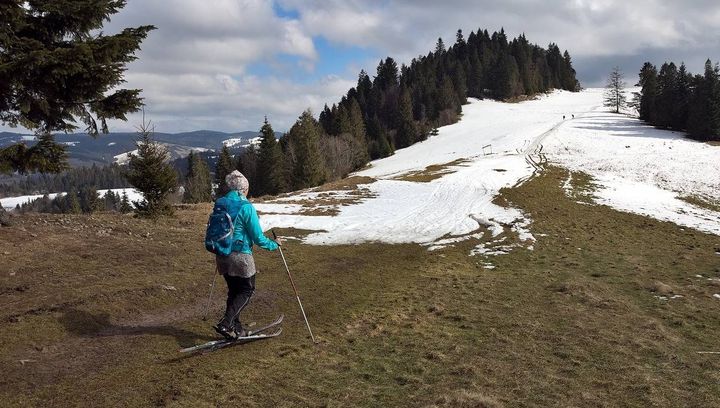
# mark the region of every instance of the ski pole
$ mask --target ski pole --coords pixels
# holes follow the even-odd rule
[[[289,270],[288,266],[280,245],[278,247],[285,267],[290,281],[298,302],[302,314],[311,337],[312,341],[316,344],[317,342],[314,337],[307,318],[302,304],[297,290],[292,277]],[[277,237],[273,229],[272,231],[273,237],[277,242]]]
[[[210,306],[213,292],[216,280],[218,273],[217,265],[216,263],[216,268],[214,272],[214,276],[212,282],[207,304],[204,315],[202,321],[206,321]]]

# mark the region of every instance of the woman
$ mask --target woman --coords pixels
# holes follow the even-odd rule
[[[246,197],[249,189],[248,180],[237,170],[226,176],[225,181],[230,190],[227,194],[217,200],[216,205],[221,205],[229,211],[235,218],[234,242],[232,252],[229,256],[216,255],[216,260],[218,272],[223,275],[228,287],[228,293],[225,313],[223,317],[214,328],[219,334],[227,338],[244,337],[248,332],[242,327],[239,317],[240,312],[247,306],[255,290],[255,278],[256,270],[252,252],[253,243],[269,251],[277,250],[282,241],[277,237],[277,242],[265,237],[260,226],[256,210]]]

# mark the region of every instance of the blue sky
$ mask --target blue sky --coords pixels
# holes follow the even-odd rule
[[[317,60],[311,64],[306,63],[303,57],[290,54],[279,54],[271,61],[263,61],[248,65],[247,73],[263,78],[277,76],[282,76],[288,78],[297,83],[307,84],[315,82],[330,76],[343,76],[359,74],[359,67],[363,66],[372,61],[379,61],[382,56],[379,52],[369,47],[350,46],[333,43],[322,36],[314,36],[312,39],[318,55]]]

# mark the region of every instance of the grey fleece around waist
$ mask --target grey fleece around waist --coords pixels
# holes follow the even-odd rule
[[[247,278],[251,277],[256,274],[256,269],[253,256],[249,254],[237,252],[233,252],[228,256],[224,256],[216,255],[216,261],[219,273],[224,275]]]

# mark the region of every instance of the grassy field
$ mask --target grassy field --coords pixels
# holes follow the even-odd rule
[[[217,290],[209,322],[201,320],[214,265],[200,243],[210,205],[181,208],[176,217],[155,223],[112,214],[88,216],[27,215],[17,219],[16,226],[0,229],[0,314],[0,406],[270,406],[275,407],[320,406],[520,407],[527,406],[720,406],[720,355],[698,352],[719,352],[720,300],[712,297],[720,291],[720,238],[566,197],[561,187],[569,177],[564,170],[551,168],[518,188],[503,191],[497,201],[521,208],[533,219],[534,250],[518,249],[502,257],[468,257],[475,240],[431,253],[417,245],[304,246],[292,239],[283,247],[319,344],[311,344],[278,253],[258,252],[258,290],[251,306],[244,312],[245,322],[266,322],[283,311],[286,315],[282,337],[203,354],[182,357],[177,349],[214,338],[210,325],[221,313],[224,294]],[[573,174],[576,191],[585,191],[590,179]],[[285,235],[301,236],[303,231],[282,231]]]

